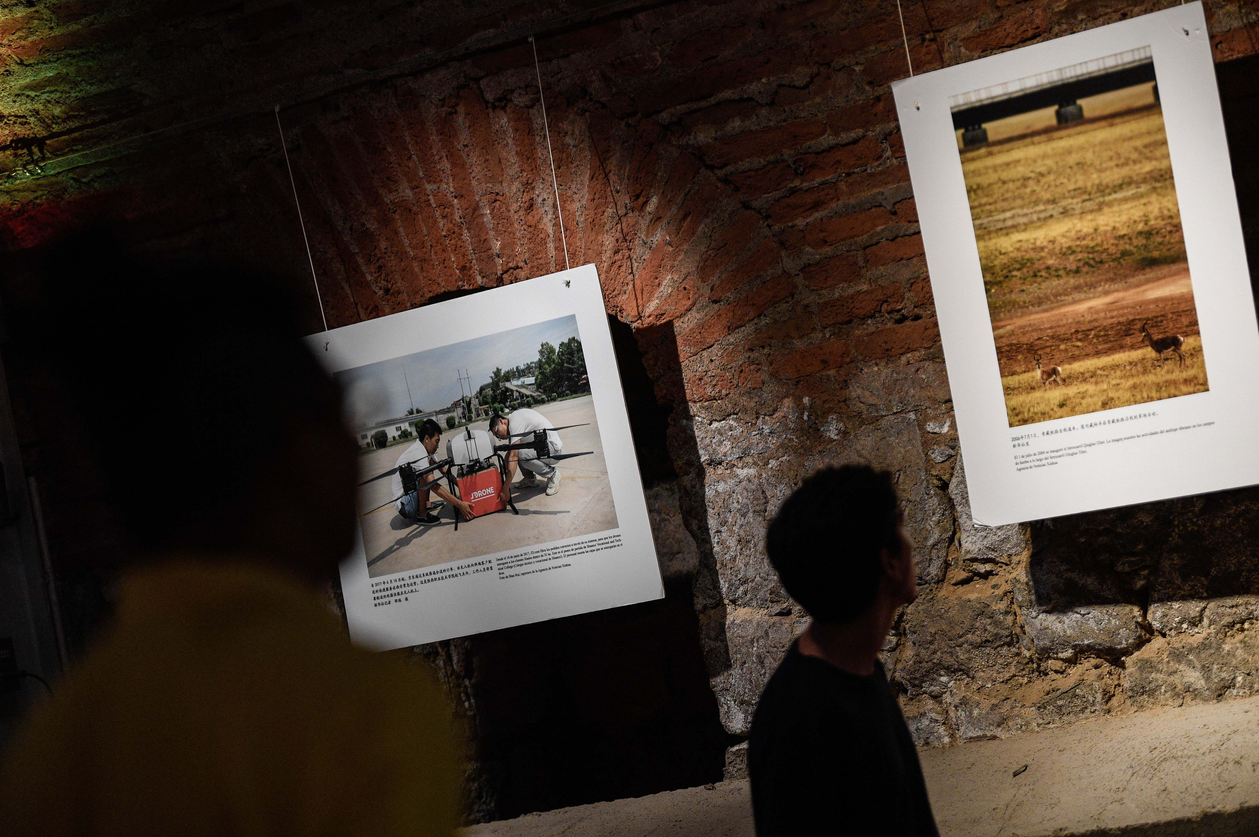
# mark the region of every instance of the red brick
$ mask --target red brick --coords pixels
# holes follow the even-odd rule
[[[733,388],[734,380],[730,374],[723,371],[716,371],[685,376],[685,384],[688,401],[693,403],[717,400],[723,398],[729,394]]]
[[[921,236],[916,234],[878,243],[866,249],[866,260],[868,269],[875,269],[895,262],[902,261],[920,256],[924,254]]]
[[[821,63],[851,60],[853,56],[873,47],[882,46],[901,42],[901,32],[898,18],[894,15],[864,25],[843,29],[837,32],[822,36],[813,40],[814,57]]]
[[[932,347],[939,343],[939,333],[936,319],[925,319],[903,323],[859,336],[854,340],[857,353],[863,358],[871,360],[903,355],[916,350]]]
[[[908,167],[903,162],[888,167],[868,172],[858,173],[839,180],[836,184],[836,199],[841,200],[849,200],[896,187],[906,185],[910,182]]]
[[[556,266],[553,260],[554,251],[549,245],[549,228],[544,219],[537,197],[539,189],[545,190],[545,186],[537,187],[530,184],[542,184],[540,153],[541,149],[534,131],[531,113],[521,108],[508,107],[506,111],[511,133],[511,145],[522,183],[522,194],[521,205],[517,208],[525,241],[525,250],[532,275],[541,275],[554,270]],[[592,136],[599,137],[604,135],[600,130],[604,123],[592,114]]]
[[[453,196],[458,208],[459,217],[463,221],[476,268],[475,277],[477,284],[486,285],[492,284],[499,278],[498,261],[495,251],[495,241],[487,220],[487,214],[479,203],[477,193],[472,180],[472,163],[464,156],[458,126],[453,115],[440,114],[435,125],[436,133],[448,167]]]
[[[833,22],[836,16],[836,4],[831,0],[810,0],[810,1],[783,8],[781,4],[774,4],[771,11],[762,18],[761,24],[770,35],[777,35],[794,32],[819,23],[826,24]]]
[[[711,346],[719,340],[762,314],[772,306],[792,296],[796,288],[794,279],[784,274],[771,280],[734,302],[720,307],[705,320],[679,336],[679,350],[684,357],[690,357]]]
[[[739,287],[753,281],[772,268],[781,265],[782,255],[782,248],[773,237],[766,237],[748,256],[721,277],[710,290],[708,297],[711,301],[718,302]]]
[[[435,228],[442,230],[443,242],[450,255],[455,269],[465,287],[474,286],[476,273],[473,253],[453,199],[444,170],[439,161],[439,150],[435,148],[431,131],[437,122],[436,113],[409,85],[400,85],[396,91],[399,112],[404,121],[409,145],[422,180],[428,187]]]
[[[992,9],[992,0],[950,0],[950,3],[931,3],[929,13],[924,20],[926,30],[938,33],[942,30],[964,23],[970,23]]]
[[[807,286],[813,290],[822,290],[840,285],[853,283],[861,279],[861,270],[857,252],[847,252],[812,264],[802,270],[802,276]]]
[[[902,223],[918,223],[918,218],[915,199],[911,199],[903,200],[894,205],[893,212],[896,216],[897,220]]]
[[[895,310],[903,307],[904,297],[903,291],[899,285],[880,285],[827,301],[820,305],[818,314],[820,323],[824,326],[835,326],[870,318],[879,313]]]
[[[21,30],[34,21],[34,14],[29,12],[24,14],[18,15],[0,20],[0,41],[6,40]]]
[[[895,218],[880,205],[867,210],[841,214],[818,220],[807,225],[802,231],[803,243],[814,249],[822,249],[843,242],[859,238],[893,222]]]
[[[666,227],[667,232],[680,247],[688,245],[702,226],[712,217],[723,196],[724,188],[714,176],[706,172],[701,174]]]
[[[903,44],[895,46],[888,51],[873,56],[865,62],[862,68],[862,74],[867,84],[873,88],[879,88],[889,84],[893,81],[910,77],[909,64]],[[928,69],[938,69],[941,65],[938,52],[934,43],[919,42],[915,43],[911,41],[909,50],[915,73],[920,73]]]
[[[846,338],[840,338],[788,352],[775,358],[771,365],[776,375],[788,379],[797,379],[823,371],[842,367],[852,359],[853,353],[850,343]]]
[[[737,384],[740,390],[751,390],[760,389],[764,383],[764,376],[760,368],[756,365],[749,363],[745,363],[739,367]]]
[[[812,336],[819,328],[817,320],[810,309],[802,306],[796,306],[787,317],[757,329],[752,335],[745,340],[739,348],[740,353],[796,341]]]
[[[819,153],[801,156],[796,162],[796,169],[800,171],[801,183],[808,183],[826,179],[842,173],[846,173],[867,167],[879,161],[884,153],[877,138],[867,134],[858,141],[835,147]]]
[[[834,71],[827,67],[822,67],[811,83],[803,88],[789,85],[781,86],[777,89],[773,102],[774,106],[780,108],[787,108],[806,103],[826,99],[834,94],[837,86],[837,80]]]
[[[591,23],[563,32],[550,35],[537,41],[539,60],[545,62],[573,54],[595,50],[606,51],[622,39],[629,30],[630,24],[628,20],[615,18],[601,23]],[[522,25],[532,26],[534,22],[526,19],[521,21]],[[494,20],[495,29],[499,26],[499,20]]]
[[[701,285],[705,285],[725,269],[732,259],[746,248],[758,229],[762,228],[762,221],[757,214],[749,210],[744,210],[737,213],[730,221],[723,232],[716,236],[700,259],[697,274]]]
[[[912,299],[915,306],[924,306],[934,308],[934,302],[929,277],[923,277],[913,282],[909,290],[909,294]]]
[[[962,46],[974,55],[1004,50],[1032,39],[1048,31],[1049,21],[1044,8],[1036,7],[1008,17],[996,25],[983,29],[968,37],[962,39]]]
[[[520,250],[509,202],[505,200],[502,191],[507,180],[498,148],[500,144],[491,125],[485,102],[478,88],[469,88],[460,97],[460,108],[471,151],[468,155],[477,164],[480,202],[485,205],[491,224],[495,253],[498,258],[498,273],[509,274],[528,258]]]
[[[675,157],[668,171],[668,178],[658,193],[659,199],[652,217],[647,222],[642,234],[648,240],[653,240],[666,219],[672,215],[694,183],[696,177],[702,169],[701,163],[690,154],[682,153]]]
[[[1249,55],[1256,52],[1255,36],[1250,26],[1243,26],[1232,30],[1213,34],[1211,39],[1215,61],[1228,60]]]
[[[797,176],[794,170],[788,163],[780,162],[750,171],[730,174],[726,177],[737,189],[751,197],[760,197],[783,189],[792,184]]]
[[[893,158],[904,159],[906,155],[903,136],[898,129],[888,135],[887,140],[889,151]]]
[[[703,64],[680,79],[660,72],[660,61],[657,57],[641,74],[652,76],[652,86],[637,93],[635,99],[642,115],[651,115],[688,102],[700,101],[725,91],[738,89],[752,83],[785,75],[807,61],[808,57],[780,42],[766,52],[748,58]],[[623,62],[619,62],[611,69],[614,76],[618,77],[628,74],[618,66]]]
[[[826,123],[820,119],[804,119],[753,131],[709,144],[703,148],[703,156],[714,167],[724,167],[738,161],[776,156],[824,136],[827,131]]]
[[[413,178],[414,167],[399,165],[397,147],[406,145],[401,127],[390,115],[370,114],[365,109],[355,109],[352,118],[353,129],[370,157],[372,171],[377,179],[397,185],[392,194],[384,188],[380,189],[381,196],[387,201],[390,215],[397,219],[409,252],[409,258],[420,277],[420,286],[415,289],[419,295],[458,288],[458,277],[440,236],[425,223],[431,213],[426,185],[417,178]],[[409,159],[409,151],[404,150],[402,159]]]
[[[740,99],[723,102],[688,113],[680,121],[681,126],[688,131],[692,131],[699,127],[724,125],[736,120],[749,116],[763,109],[763,105],[753,99]]]
[[[878,98],[852,104],[831,111],[827,116],[827,122],[830,132],[837,135],[855,131],[867,131],[873,128],[895,123],[896,117],[894,102],[890,94]]]
[[[768,209],[769,219],[773,224],[785,224],[817,214],[835,205],[838,199],[838,189],[835,183],[831,183],[794,192],[774,202]]]
[[[637,302],[645,306],[649,304],[651,300],[668,278],[670,265],[675,262],[679,254],[678,249],[668,244],[662,236],[635,272],[636,280],[635,294]]]
[[[737,26],[711,31],[703,31],[682,40],[675,45],[669,56],[669,64],[674,68],[686,70],[717,57],[723,53],[730,51],[748,38],[750,31],[747,26]]]

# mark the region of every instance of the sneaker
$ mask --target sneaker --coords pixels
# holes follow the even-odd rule
[[[549,496],[555,495],[558,491],[561,477],[557,468],[548,480],[545,494]]]
[[[439,524],[441,520],[438,516],[430,512],[422,518],[417,518],[415,521],[416,525],[431,526]]]
[[[534,475],[530,474],[530,475],[520,480],[515,486],[519,488],[530,488],[538,486],[539,482]]]

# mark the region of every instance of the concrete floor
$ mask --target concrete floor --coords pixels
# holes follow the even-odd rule
[[[1109,835],[1131,837],[1197,835],[1219,837],[1259,834],[1259,697],[1208,705],[1168,709],[1090,720],[1069,727],[1030,733],[1003,740],[974,742],[922,752],[923,767],[942,837],[1039,837],[1051,835]],[[633,799],[570,808],[462,829],[463,837],[540,837],[544,835],[579,834],[589,837],[753,837],[747,780],[741,780]]]
[[[558,494],[546,497],[543,486],[512,491],[519,516],[505,511],[461,523],[455,532],[453,508],[446,506],[437,512],[444,522],[434,527],[417,527],[397,514],[392,505],[360,516],[369,573],[372,578],[616,528],[618,524],[592,398],[587,396],[536,407],[556,426],[587,424],[560,432],[564,453],[592,451],[592,455],[560,461],[561,486]],[[360,473],[364,479],[391,469],[410,445],[397,445],[360,457]],[[391,499],[390,479],[382,479],[362,487],[358,501],[360,510],[369,509]],[[444,456],[447,433],[456,432],[444,430],[437,456]],[[471,424],[472,429],[487,429],[487,421]],[[518,468],[516,481],[523,479]]]

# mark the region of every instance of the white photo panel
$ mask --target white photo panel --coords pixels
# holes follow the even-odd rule
[[[346,392],[346,421],[359,443],[358,535],[353,553],[342,563],[340,575],[351,636],[357,643],[386,650],[661,598],[663,589],[597,271],[589,265],[310,336],[309,344]],[[435,421],[442,435],[431,453],[419,438],[425,421]],[[489,418],[498,409],[511,424],[505,439],[490,433]],[[476,504],[470,520],[441,495]],[[504,471],[510,471],[510,491],[503,486]]]
[[[1254,416],[1259,415],[1259,337],[1206,23],[1200,3],[1192,3],[893,83],[937,312],[974,517],[979,524],[998,525],[1259,484],[1259,446],[1251,442]]]

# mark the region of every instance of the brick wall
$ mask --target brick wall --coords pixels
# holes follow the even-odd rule
[[[333,327],[414,307],[454,290],[495,286],[558,270],[565,262],[531,49],[515,31],[535,28],[569,260],[599,266],[609,314],[631,329],[668,424],[667,446],[677,478],[654,492],[651,505],[673,598],[686,600],[696,619],[661,614],[692,646],[712,693],[668,692],[696,712],[638,718],[636,730],[715,712],[721,730],[694,747],[729,747],[727,770],[736,775],[756,694],[804,618],[765,564],[761,534],[768,515],[802,477],[823,464],[862,459],[896,471],[917,553],[922,596],[899,620],[885,652],[889,669],[919,742],[937,745],[1067,722],[1095,714],[1253,693],[1259,650],[1259,572],[1251,569],[1254,492],[1234,492],[1021,527],[978,529],[971,523],[921,237],[888,83],[907,74],[895,5],[747,0],[540,6],[502,2],[471,14],[426,3],[413,8],[381,1],[308,10],[295,4],[164,6],[166,16],[144,21],[85,2],[56,4],[54,14],[0,11],[0,38],[23,97],[8,93],[9,137],[49,134],[45,177],[14,147],[0,236],[29,245],[55,224],[108,206],[129,216],[153,248],[207,248],[263,261],[287,272],[309,300],[312,331],[319,322],[288,182],[268,101],[286,101],[282,116],[329,324]],[[903,4],[915,71],[925,71],[1162,8],[1167,2],[935,0]],[[500,796],[523,751],[485,723],[511,680],[492,671],[509,639],[500,635],[425,648],[483,737],[473,791],[482,818],[659,787],[610,781],[570,797]],[[75,527],[48,434],[31,415],[23,424],[29,468],[49,484],[52,539],[63,557],[101,548]],[[122,64],[142,47],[152,65],[121,91],[84,82],[80,98],[40,89],[33,66],[90,77],[91,53]],[[1213,48],[1220,62],[1259,53],[1254,3],[1207,2]],[[209,112],[218,117],[103,153],[95,147]],[[1254,102],[1253,61],[1236,61],[1232,84]],[[662,780],[665,785],[711,775],[711,765]],[[162,73],[183,49],[192,72]],[[639,752],[639,762],[663,758],[660,748]],[[659,660],[641,664],[669,681]]]

